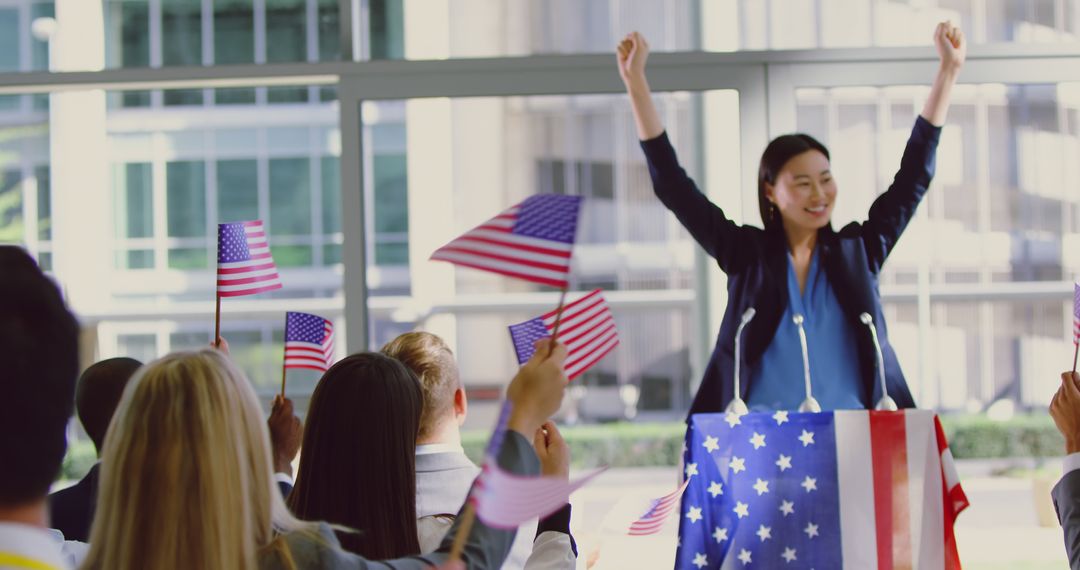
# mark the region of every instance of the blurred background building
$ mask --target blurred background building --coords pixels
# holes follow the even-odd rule
[[[307,310],[334,319],[342,333],[338,353],[378,347],[398,333],[422,326],[450,340],[475,403],[472,425],[481,427],[517,366],[505,327],[555,307],[558,292],[426,260],[437,246],[533,193],[586,196],[572,291],[607,290],[623,343],[594,370],[576,382],[563,413],[575,421],[681,419],[712,347],[725,301],[724,278],[655,198],[614,64],[613,47],[631,29],[645,33],[657,54],[652,58],[661,110],[684,165],[714,200],[739,222],[759,223],[753,184],[757,159],[769,137],[797,129],[818,137],[830,147],[841,192],[834,225],[862,218],[874,197],[887,188],[934,72],[931,31],[940,19],[958,21],[974,46],[944,132],[933,189],[880,279],[891,337],[919,404],[944,410],[980,410],[997,400],[1041,408],[1071,356],[1071,290],[1080,266],[1080,66],[1076,65],[1080,2],[1071,0],[237,0],[0,0],[0,192],[0,242],[25,245],[59,279],[83,321],[86,362],[120,354],[148,360],[172,350],[205,346],[212,337],[216,222],[263,218],[286,288],[273,294],[224,301],[223,329],[236,357],[268,399],[279,383],[285,310]],[[303,403],[318,378],[290,371],[290,394]],[[469,76],[512,79],[466,84]]]

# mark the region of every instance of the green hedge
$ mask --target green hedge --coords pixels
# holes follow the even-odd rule
[[[615,468],[630,467],[674,466],[679,462],[685,425],[681,422],[664,423],[617,423],[566,427],[561,430],[571,447],[574,467],[584,468],[605,465]],[[1048,415],[1018,416],[1007,422],[992,421],[984,416],[962,415],[943,415],[941,419],[954,456],[958,459],[974,459],[1020,457],[1053,457],[1063,455],[1063,440]],[[62,479],[80,479],[96,460],[93,445],[88,441],[78,441],[71,446],[64,461]],[[480,461],[489,436],[489,432],[471,431],[463,434],[463,445],[468,455],[476,462]]]

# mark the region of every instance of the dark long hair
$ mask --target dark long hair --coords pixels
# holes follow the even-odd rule
[[[766,193],[766,185],[774,185],[779,174],[788,161],[798,155],[811,150],[819,151],[829,160],[829,152],[823,144],[809,135],[801,133],[779,136],[771,141],[763,153],[759,164],[758,183],[759,209],[761,217],[766,229],[780,226],[781,222],[773,204],[768,199]]]
[[[311,521],[325,521],[358,531],[337,533],[343,548],[373,560],[396,558],[420,553],[416,520],[415,449],[423,402],[421,387],[416,377],[399,361],[377,353],[360,353],[345,358],[327,371],[314,391],[306,420],[301,458],[296,484],[288,499],[289,506],[298,518]]]

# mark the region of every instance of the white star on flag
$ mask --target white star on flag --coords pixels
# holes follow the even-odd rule
[[[739,415],[734,413],[726,413],[725,421],[729,424],[729,427],[733,428],[737,425],[741,425],[741,420]]]
[[[759,449],[766,446],[765,440],[765,436],[756,432],[755,432],[751,439],[750,438],[750,443],[754,446],[755,450]]]
[[[753,487],[757,492],[759,496],[769,492],[769,487],[767,482],[759,478]]]
[[[751,563],[752,559],[751,553],[745,549],[741,549],[738,558],[744,565]]]
[[[803,446],[806,447],[811,444],[814,444],[814,433],[803,430],[801,434],[798,439],[802,442]]]
[[[698,474],[697,465],[696,463],[689,463],[686,467],[686,477],[688,478]]]
[[[786,563],[790,563],[793,561],[797,560],[796,554],[796,550],[787,546],[781,556],[784,558]]]
[[[762,543],[766,540],[771,539],[771,528],[764,525],[759,525],[759,530],[755,533],[759,538]]]
[[[807,475],[801,485],[806,491],[808,493],[812,491],[817,490],[816,482],[816,478],[812,478]]]
[[[778,426],[789,421],[788,416],[788,412],[782,410],[777,412],[771,417],[776,421]]]
[[[738,473],[746,470],[745,463],[745,459],[733,456],[728,466],[733,470],[734,473]]]
[[[714,531],[713,536],[717,543],[720,543],[728,540],[728,530],[716,527]]]
[[[708,565],[707,558],[705,554],[701,553],[695,553],[695,557],[693,563],[696,566],[700,569]]]
[[[813,538],[819,535],[818,529],[818,525],[812,523],[808,523],[808,524],[804,531],[808,536],[808,538]]]
[[[749,516],[749,506],[746,504],[738,501],[736,507],[732,510],[737,514],[739,519],[741,519]]]
[[[710,453],[715,451],[719,449],[719,438],[711,436],[707,436],[705,441],[703,445]]]
[[[708,488],[707,491],[713,498],[723,494],[722,484],[716,481],[713,481]]]
[[[779,459],[774,463],[779,467],[782,472],[792,468],[791,457],[780,454]]]
[[[785,517],[794,513],[794,503],[790,501],[782,501],[782,505],[778,508],[783,513]]]
[[[696,523],[702,519],[702,509],[700,508],[691,506],[686,516],[690,519],[692,523]]]

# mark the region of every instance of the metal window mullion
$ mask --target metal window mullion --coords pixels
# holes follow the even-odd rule
[[[273,225],[273,221],[270,217],[271,209],[271,195],[269,187],[269,159],[267,150],[268,144],[268,134],[266,128],[256,128],[256,162],[257,170],[256,174],[257,194],[257,210],[259,219],[263,221],[269,236],[275,235],[275,229]],[[273,247],[275,241],[271,236],[269,245]]]
[[[313,127],[308,130],[309,136],[309,151],[308,156],[309,168],[310,201],[314,206],[311,212],[311,233],[313,248],[313,265],[321,268],[324,264],[324,250],[325,240],[323,222],[322,167],[321,150],[318,138],[321,131],[320,127]]]
[[[214,131],[207,129],[204,133],[204,161],[207,227],[207,233],[206,237],[208,246],[213,254],[210,259],[216,259],[217,233],[217,224],[222,221],[220,217],[218,197],[219,193],[217,172],[218,162],[217,158],[218,154]]]
[[[359,92],[355,81],[344,79],[339,86],[341,147],[341,156],[338,162],[341,170],[341,209],[343,220],[356,219],[357,223],[342,223],[343,240],[344,280],[343,285],[345,328],[345,348],[348,353],[366,349],[369,343],[369,324],[367,270],[367,255],[365,249],[366,219],[362,183],[366,170],[361,159],[363,155],[363,140],[361,136],[361,121]]]

